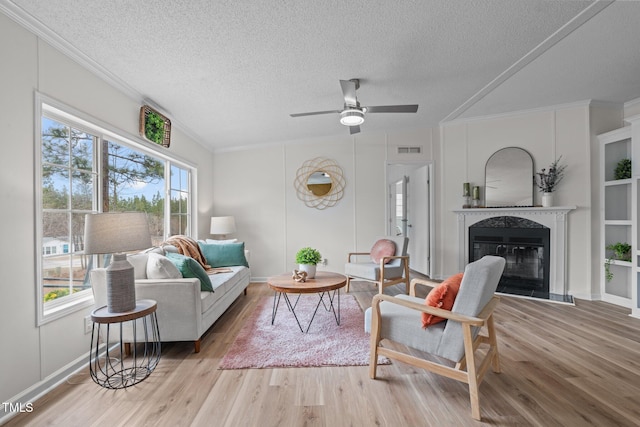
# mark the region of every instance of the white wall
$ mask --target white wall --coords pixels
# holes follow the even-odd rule
[[[0,334],[2,341],[0,352],[0,403],[20,396],[22,402],[37,393],[38,386],[42,381],[59,373],[62,368],[88,356],[90,335],[84,335],[84,317],[91,309],[85,309],[39,327],[36,326],[36,290],[35,257],[39,250],[35,246],[35,190],[40,187],[34,182],[35,141],[34,92],[38,91],[132,135],[137,135],[140,100],[135,100],[118,91],[4,15],[0,13],[0,55],[3,59],[0,71],[0,125],[3,130],[1,145],[3,154],[0,158],[0,198],[3,207],[0,211],[3,243],[0,247],[0,269],[2,276],[0,283]],[[210,165],[213,154],[174,127],[170,150],[182,158],[199,166],[198,181],[199,233],[207,232],[213,204],[212,175]]]
[[[2,402],[38,381],[41,376],[40,351],[40,331],[35,326],[36,320],[34,256],[34,185],[33,172],[34,150],[33,90],[37,77],[37,59],[35,55],[37,40],[26,32],[19,30],[15,24],[0,13],[0,57],[4,58],[0,73],[0,126],[4,130],[0,145],[4,154],[0,158],[0,198],[3,207],[0,211],[3,240],[10,243],[0,245],[0,269],[3,273],[0,282],[0,289],[3,296],[0,300],[0,334],[2,338],[0,352],[0,398]]]
[[[345,136],[336,138],[285,142],[265,147],[215,153],[213,163],[215,204],[214,211],[215,215],[235,215],[238,229],[236,237],[244,241],[251,252],[251,268],[254,281],[295,269],[295,254],[300,247],[309,246],[317,248],[328,261],[327,267],[319,265],[319,269],[343,272],[348,251],[368,251],[378,235],[385,235],[387,214],[385,165],[390,162],[430,161],[434,148],[433,134],[438,134],[430,129],[411,130],[390,134],[369,134],[365,131],[353,137],[345,130]],[[323,210],[308,207],[297,197],[294,185],[297,170],[307,161],[316,157],[333,159],[343,170],[346,185],[343,198],[334,206]],[[396,145],[421,145],[424,151],[419,155],[396,155]]]
[[[462,182],[470,182],[474,185],[484,186],[484,169],[487,159],[496,151],[502,148],[512,146],[523,148],[531,154],[534,160],[534,171],[546,168],[559,156],[567,166],[565,177],[554,195],[554,204],[558,206],[578,206],[569,215],[568,240],[568,292],[577,297],[592,298],[599,285],[591,272],[596,270],[592,256],[592,239],[598,236],[597,220],[593,222],[591,201],[594,194],[598,194],[598,173],[593,168],[592,151],[592,130],[590,123],[594,116],[599,118],[601,128],[612,125],[614,114],[609,114],[610,109],[590,109],[589,102],[579,104],[495,117],[448,123],[442,126],[442,150],[441,177],[443,196],[441,205],[443,242],[451,242],[441,246],[444,263],[442,270],[445,276],[457,272],[457,240],[456,215],[451,211],[461,207]],[[540,192],[534,191],[534,204],[540,205]]]

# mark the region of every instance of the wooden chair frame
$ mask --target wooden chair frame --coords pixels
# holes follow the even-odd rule
[[[416,303],[377,293],[373,298],[372,305],[371,332],[371,347],[369,373],[371,379],[375,379],[376,375],[378,356],[383,356],[425,369],[434,373],[468,384],[469,389],[472,417],[477,420],[481,420],[480,411],[478,389],[490,364],[494,373],[500,373],[500,364],[493,316],[493,312],[499,302],[499,297],[493,296],[477,317],[464,316],[453,312]],[[458,322],[462,325],[464,341],[464,356],[452,367],[423,359],[381,346],[380,322],[381,317],[380,306],[381,301],[386,301],[397,304],[422,312],[442,317],[450,321]],[[488,344],[489,348],[483,359],[477,365],[474,356],[476,349],[482,344]],[[433,282],[413,278],[410,285],[410,295],[415,296],[415,288],[417,284],[429,286],[433,286]],[[472,327],[482,327],[486,326],[487,335],[483,335],[482,331],[473,339]]]
[[[376,281],[369,279],[347,275],[346,290],[348,294],[350,287],[350,282],[353,278],[358,281],[365,281],[378,284],[379,289],[379,293],[383,293],[384,288],[401,283],[405,283],[405,293],[409,293],[409,255],[403,256],[385,256],[380,261],[380,280]],[[395,259],[400,259],[403,270],[403,277],[392,279],[386,279],[384,265]],[[348,254],[347,262],[352,263],[352,256],[357,256],[370,255],[370,252],[353,252]]]

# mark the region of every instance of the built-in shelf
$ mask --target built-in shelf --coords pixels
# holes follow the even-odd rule
[[[616,226],[614,225],[625,226],[630,226],[632,225],[632,221],[630,220],[605,220],[604,223],[606,225],[611,225]]]
[[[601,193],[600,198],[601,212],[601,268],[600,287],[602,300],[630,308],[632,317],[640,317],[640,307],[638,298],[640,283],[640,227],[638,227],[638,213],[640,209],[640,115],[624,119],[630,125],[598,136],[600,147],[600,171]],[[612,259],[613,253],[606,247],[619,242],[629,243],[632,248],[632,261],[624,261]],[[617,164],[624,159],[631,159],[632,173],[630,178],[615,180],[615,171]],[[612,275],[609,281],[606,273],[607,267]]]
[[[623,267],[633,267],[633,263],[629,261],[627,261],[612,259],[610,262],[611,265],[615,265]]]
[[[619,179],[621,180],[605,181],[604,185],[607,186],[614,186],[627,185],[632,183],[632,179]]]

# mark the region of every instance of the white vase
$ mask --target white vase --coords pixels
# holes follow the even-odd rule
[[[316,265],[310,264],[299,264],[299,271],[305,271],[307,274],[307,278],[312,280],[315,276],[316,272]]]
[[[545,207],[552,207],[553,205],[553,193],[551,192],[543,192],[542,195],[542,206]]]

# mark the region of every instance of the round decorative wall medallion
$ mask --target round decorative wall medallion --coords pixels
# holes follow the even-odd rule
[[[304,162],[297,172],[295,182],[295,187],[297,191],[297,197],[304,202],[307,206],[322,210],[328,207],[335,206],[338,201],[342,198],[344,192],[345,182],[342,169],[334,160],[319,157]]]

